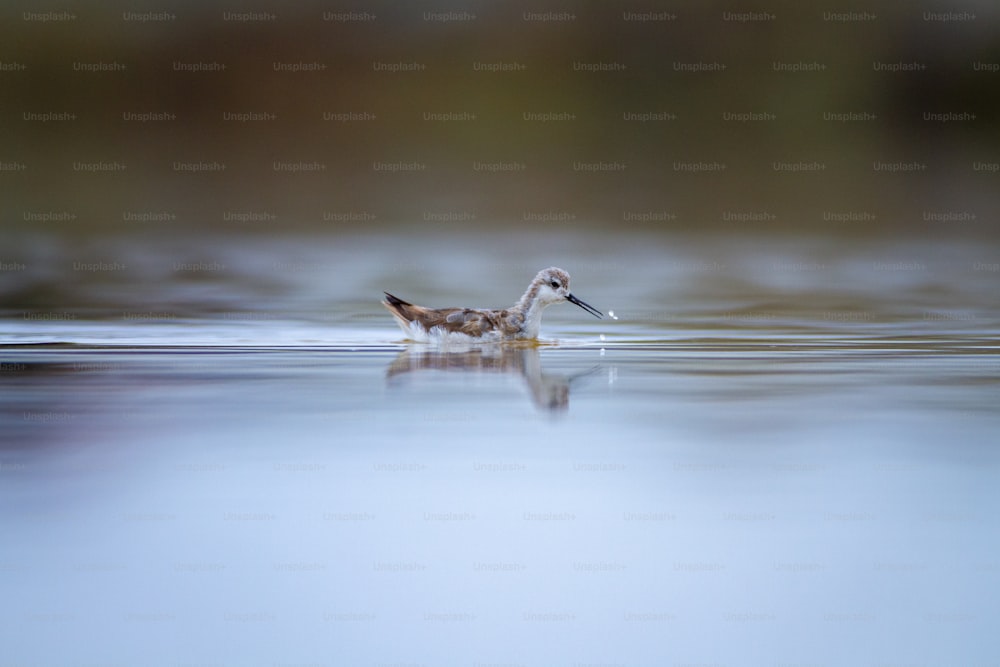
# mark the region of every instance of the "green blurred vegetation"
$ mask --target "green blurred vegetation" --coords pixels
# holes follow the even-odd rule
[[[438,216],[475,214],[466,224],[539,224],[526,214],[567,213],[573,225],[621,225],[629,211],[670,214],[652,223],[670,232],[732,227],[726,213],[769,214],[742,224],[785,231],[940,231],[922,219],[925,211],[975,211],[977,222],[963,230],[996,235],[1000,174],[972,167],[1000,162],[998,72],[975,69],[974,63],[1000,64],[1000,12],[996,6],[976,6],[974,20],[928,20],[925,8],[880,2],[863,9],[876,19],[831,21],[816,4],[773,3],[752,8],[774,18],[741,22],[725,18],[746,9],[731,3],[411,3],[367,2],[358,7],[332,7],[326,2],[262,5],[180,2],[161,4],[74,2],[58,9],[76,18],[44,21],[34,3],[19,2],[2,9],[0,62],[24,66],[0,72],[0,161],[25,166],[0,172],[3,223],[38,227],[24,212],[66,212],[77,217],[59,231],[129,228],[122,212],[170,212],[177,227],[231,229],[228,211],[270,212],[275,220],[240,224],[239,230],[346,229],[356,223],[331,220],[339,213],[369,213],[364,225],[424,224]],[[824,212],[873,212],[875,222],[830,225]],[[914,173],[882,173],[872,168],[876,162],[924,164]],[[225,112],[268,112],[275,120],[240,122],[223,120]],[[225,171],[193,173],[176,169],[176,163],[225,163]],[[373,168],[374,162],[425,164],[420,171],[391,173]],[[921,63],[926,69],[906,72],[875,71],[874,63]],[[121,163],[125,170],[92,173],[75,169],[77,163]],[[525,12],[566,12],[576,18],[562,21],[525,20]],[[373,121],[324,121],[324,113],[371,113]],[[177,71],[175,63],[224,63],[223,71]],[[573,121],[525,121],[524,113],[571,113]],[[518,63],[522,71],[477,72],[476,63]],[[769,113],[772,121],[725,121],[724,113]],[[23,113],[73,113],[71,121],[24,120]],[[668,12],[666,20],[626,21],[623,12]],[[420,63],[425,69],[409,72],[376,71],[383,63]],[[824,114],[871,113],[870,121],[825,121]],[[322,170],[296,173],[275,169],[275,164],[322,164]],[[624,112],[669,114],[670,120],[624,121]],[[318,71],[275,71],[275,63],[317,63]],[[127,112],[174,115],[172,120],[124,121]],[[975,114],[975,120],[931,121],[924,113]],[[475,120],[425,120],[424,113],[475,114]],[[474,163],[522,165],[520,169],[495,173],[473,168]],[[592,172],[574,168],[574,163],[625,165],[622,169]],[[80,71],[79,64],[124,64],[124,71]],[[329,20],[331,12],[369,13],[374,20]],[[226,20],[245,12],[272,12],[274,20]],[[690,72],[678,68],[695,63],[725,65],[721,71]],[[823,166],[797,173],[774,168],[777,163]],[[815,71],[776,71],[777,63],[823,67]],[[429,13],[451,11],[469,20],[428,20]],[[576,64],[615,66],[617,71],[579,71]],[[135,20],[142,12],[169,13],[168,20]],[[699,164],[725,165],[714,171],[691,171]]]

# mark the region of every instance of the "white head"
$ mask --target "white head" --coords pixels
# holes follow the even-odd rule
[[[566,301],[573,303],[599,318],[603,317],[598,310],[578,299],[570,291],[570,275],[557,267],[550,267],[539,272],[534,279],[524,297],[529,302],[534,302],[543,308],[549,305]]]

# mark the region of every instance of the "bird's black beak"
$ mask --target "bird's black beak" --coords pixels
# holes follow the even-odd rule
[[[580,300],[571,294],[568,294],[566,298],[570,302],[580,307],[591,314],[600,319],[603,317],[600,311],[586,303]]]

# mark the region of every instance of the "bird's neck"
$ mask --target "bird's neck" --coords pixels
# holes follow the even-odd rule
[[[523,322],[522,331],[525,338],[536,338],[539,332],[542,315],[545,308],[550,304],[540,302],[537,298],[537,286],[532,285],[526,292],[512,309],[518,312],[523,318]]]

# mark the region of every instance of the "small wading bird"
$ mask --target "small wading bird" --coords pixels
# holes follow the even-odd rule
[[[550,267],[539,272],[535,277],[524,294],[516,304],[506,309],[441,308],[435,309],[413,305],[386,292],[386,300],[381,303],[390,311],[405,334],[415,340],[452,339],[487,342],[537,339],[543,310],[550,305],[566,301],[573,303],[598,318],[603,317],[599,311],[572,295],[569,288],[570,276],[560,268]]]

